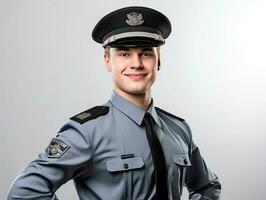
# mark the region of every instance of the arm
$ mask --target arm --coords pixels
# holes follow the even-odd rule
[[[8,200],[19,199],[23,199],[46,200],[55,198],[55,193],[58,188],[69,180],[82,175],[86,175],[89,162],[91,158],[91,148],[88,141],[86,139],[78,129],[72,126],[66,125],[61,130],[57,137],[52,142],[46,150],[46,153],[40,153],[37,159],[28,164],[24,170],[23,170],[12,184],[8,193]]]
[[[189,199],[192,200],[220,200],[221,185],[219,181],[217,176],[214,173],[209,170],[200,153],[198,148],[194,146],[190,159],[192,166],[187,169],[185,182],[189,192]]]
[[[216,174],[213,173],[207,166],[199,151],[198,147],[194,144],[189,126],[185,121],[184,124],[186,126],[190,139],[190,156],[191,166],[187,168],[186,173],[185,183],[189,192],[189,199],[192,200],[219,200],[220,198],[221,189],[221,185]]]

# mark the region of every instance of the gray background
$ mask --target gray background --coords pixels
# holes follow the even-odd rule
[[[265,196],[266,164],[265,147],[266,115],[266,72],[265,50],[266,42],[265,14],[266,6],[265,0],[189,0],[137,1],[116,1],[54,0],[0,0],[0,120],[1,126],[0,163],[0,199],[5,199],[8,188],[20,170],[40,152],[44,150],[59,129],[71,116],[91,107],[106,102],[111,93],[111,77],[103,68],[103,49],[90,38],[91,31],[97,21],[105,14],[123,6],[134,5],[150,6],[166,14],[172,22],[173,31],[165,46],[162,47],[162,67],[158,75],[158,79],[153,90],[153,95],[157,105],[187,119],[193,131],[194,139],[199,146],[208,164],[219,176],[223,186],[222,200],[259,200]],[[78,199],[70,181],[57,192],[61,199]]]

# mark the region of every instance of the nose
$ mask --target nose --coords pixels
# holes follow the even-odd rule
[[[138,69],[143,68],[143,65],[142,60],[140,55],[136,53],[137,54],[133,54],[132,56],[131,65],[131,69]]]

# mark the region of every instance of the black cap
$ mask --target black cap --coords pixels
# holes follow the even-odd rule
[[[107,46],[115,47],[124,46],[129,47],[140,46],[144,46],[155,47],[164,44],[166,38],[170,35],[171,31],[171,24],[168,18],[160,12],[150,8],[135,6],[127,7],[116,10],[110,13],[105,16],[97,23],[92,32],[92,37],[96,42],[101,43],[103,47]]]

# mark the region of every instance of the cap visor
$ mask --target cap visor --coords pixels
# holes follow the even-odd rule
[[[132,37],[130,38],[125,38],[117,40],[111,43],[107,44],[107,46],[116,47],[157,47],[165,43],[161,41],[160,41],[145,37]]]

